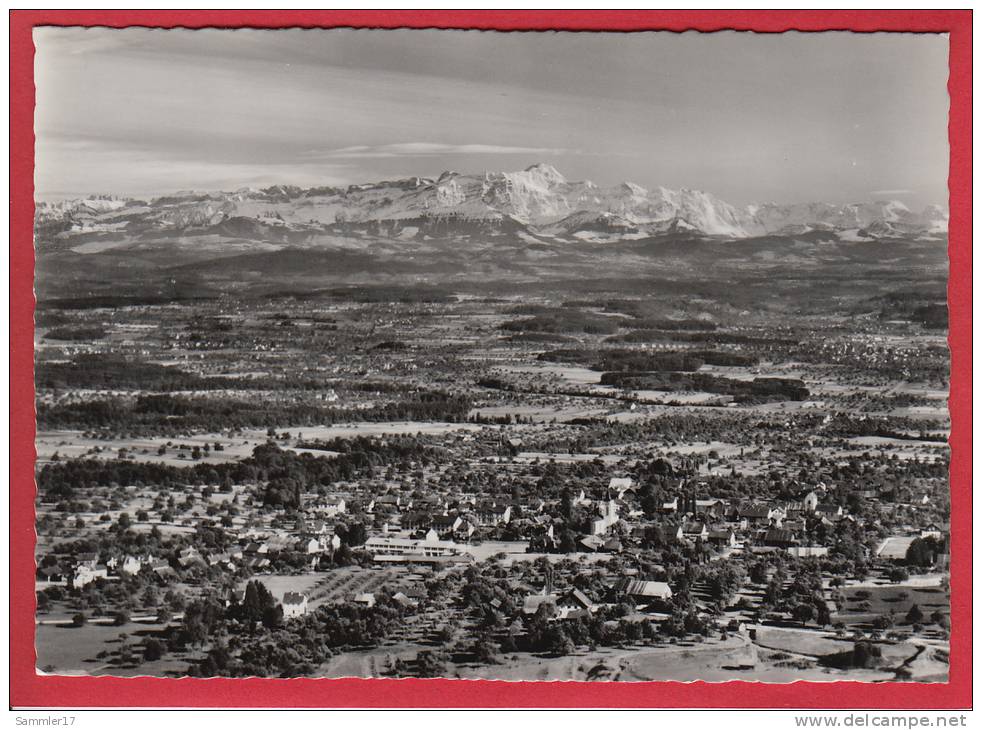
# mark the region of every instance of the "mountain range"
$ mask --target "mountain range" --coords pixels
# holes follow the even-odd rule
[[[673,287],[685,282],[712,298],[723,290],[742,296],[751,282],[769,292],[783,285],[798,304],[835,295],[843,285],[862,292],[886,291],[898,281],[943,281],[947,270],[947,213],[935,207],[916,213],[896,201],[844,205],[828,204],[734,206],[709,193],[692,190],[646,189],[631,183],[608,187],[568,180],[551,166],[539,164],[518,172],[465,175],[447,171],[436,178],[419,177],[343,187],[303,188],[285,185],[228,192],[183,192],[147,200],[102,196],[37,205],[35,222],[36,290],[39,301],[169,301],[225,296],[258,296],[318,292],[340,286],[485,287],[494,294],[515,287],[559,286],[572,291],[599,279],[620,287],[633,279]],[[813,294],[800,289],[805,278],[814,283]]]
[[[947,232],[948,212],[937,205],[915,212],[896,200],[839,205],[829,203],[732,205],[709,193],[690,189],[645,188],[629,182],[607,188],[588,181],[569,181],[551,165],[537,164],[518,172],[491,172],[469,175],[448,171],[435,178],[420,177],[340,187],[303,188],[281,185],[260,189],[245,188],[231,192],[185,192],[144,200],[102,196],[39,204],[35,215],[38,249],[54,247],[88,254],[121,245],[170,237],[219,237],[225,240],[270,245],[311,246],[326,239],[409,241],[508,235],[533,243],[610,243],[680,236],[718,240],[811,235],[844,242],[884,240],[945,240]]]

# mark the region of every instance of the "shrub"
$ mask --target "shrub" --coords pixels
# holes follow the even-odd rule
[[[924,614],[917,604],[913,604],[907,614],[906,619],[908,623],[914,624],[918,624],[924,620]]]
[[[853,666],[857,668],[869,668],[875,666],[882,655],[880,647],[867,641],[859,641],[854,644],[853,651]]]
[[[156,639],[151,638],[146,640],[144,646],[143,657],[145,661],[156,661],[162,658],[165,650],[163,643]]]
[[[443,654],[429,650],[425,650],[418,653],[416,658],[417,668],[417,676],[424,678],[437,678],[446,676],[446,661]]]

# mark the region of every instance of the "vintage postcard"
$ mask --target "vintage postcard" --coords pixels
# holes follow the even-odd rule
[[[953,540],[949,218],[949,33],[943,32],[515,32],[428,28],[33,26],[33,371],[35,422],[34,665],[38,678],[424,678],[605,684],[754,682],[763,688],[796,682],[947,687],[952,680]]]

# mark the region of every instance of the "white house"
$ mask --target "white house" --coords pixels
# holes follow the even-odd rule
[[[511,515],[511,505],[484,505],[474,512],[480,525],[491,525],[506,524],[510,521]]]
[[[308,601],[307,595],[297,592],[289,591],[284,594],[282,602],[283,613],[284,619],[290,619],[305,615],[307,613]]]
[[[335,498],[327,498],[323,503],[320,511],[327,516],[335,516],[346,512],[346,503],[344,497],[337,497]]]
[[[123,560],[119,567],[119,572],[129,575],[137,574],[142,569],[143,561],[131,555],[127,555]]]
[[[98,565],[95,567],[91,567],[87,564],[79,564],[76,568],[71,579],[71,584],[72,588],[77,589],[81,588],[97,579],[102,578],[104,579],[108,577],[108,569],[103,565]]]
[[[612,477],[609,482],[608,489],[618,494],[618,498],[623,498],[623,494],[627,491],[633,488],[633,480],[629,477]]]

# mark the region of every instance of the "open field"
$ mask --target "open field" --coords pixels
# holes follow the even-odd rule
[[[925,681],[944,681],[947,666],[938,660],[921,659],[915,648],[887,658],[890,666],[879,669],[843,670],[827,667],[806,659],[789,675],[789,654],[784,651],[757,650],[756,645],[737,636],[727,640],[651,647],[644,646],[603,649],[561,657],[521,654],[503,655],[493,666],[466,662],[453,665],[446,676],[467,679],[494,679],[508,681],[613,681],[620,682],[687,681],[721,682],[747,680],[778,683],[801,680],[826,682],[841,681],[848,678],[860,681],[890,681],[896,679],[892,667],[905,665]],[[346,654],[334,659],[322,668],[323,676],[338,677],[388,677],[396,660],[410,660],[418,647],[402,644],[395,644],[370,651]]]
[[[926,618],[936,611],[947,616],[950,612],[949,603],[944,591],[937,587],[881,585],[866,587],[847,587],[842,590],[846,598],[845,609],[834,617],[850,625],[869,622],[878,616],[887,614],[896,616],[897,623],[901,623],[913,605],[917,604]]]
[[[172,669],[177,670],[183,667],[183,663],[177,660],[149,663],[139,671],[128,675],[119,675],[118,667],[111,665],[109,653],[118,651],[124,637],[134,646],[145,637],[159,633],[159,627],[151,625],[132,624],[120,627],[90,623],[78,628],[72,626],[43,624],[36,627],[37,666],[48,673],[61,674],[111,674],[121,676],[132,676],[136,674],[159,675]],[[105,657],[98,656],[105,651]]]
[[[245,430],[233,436],[221,433],[194,434],[177,438],[118,438],[108,441],[102,438],[86,438],[81,431],[56,430],[46,431],[38,431],[37,441],[38,463],[50,462],[55,453],[61,458],[93,458],[112,459],[119,458],[120,450],[125,450],[128,459],[145,463],[161,463],[171,466],[186,466],[191,463],[217,464],[232,463],[250,455],[255,447],[268,442],[267,433],[257,430]],[[361,423],[331,426],[284,426],[281,430],[309,440],[327,440],[360,436],[435,434],[476,431],[481,429],[471,424],[396,422],[384,423]],[[211,450],[192,460],[191,451],[194,447],[213,446],[216,442],[223,447],[222,451]],[[158,454],[160,447],[166,448],[166,453]]]

